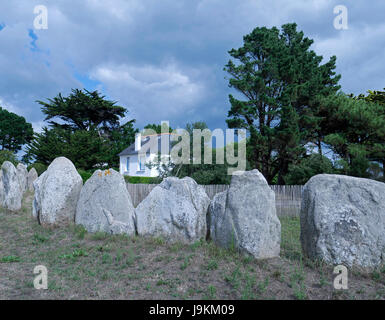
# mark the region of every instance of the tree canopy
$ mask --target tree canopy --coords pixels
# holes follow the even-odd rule
[[[107,158],[106,161],[114,167],[119,167],[119,158],[118,154],[133,143],[135,142],[135,135],[140,131],[136,128],[134,128],[135,118],[118,127],[111,131],[109,135],[108,144],[109,145]]]
[[[79,89],[72,89],[72,93],[67,97],[63,97],[61,93],[52,99],[48,99],[49,102],[37,101],[41,106],[42,111],[46,116],[45,120],[49,122],[51,126],[55,127],[59,126],[63,128],[69,128],[73,130],[87,130],[87,131],[101,127],[103,129],[107,129],[118,126],[120,117],[124,117],[127,110],[123,107],[115,105],[117,102],[108,100],[97,91],[92,92],[85,89],[83,91]],[[65,124],[60,124],[50,119],[58,118],[62,120]]]
[[[96,91],[92,92],[86,90],[72,89],[72,93],[67,97],[63,97],[60,93],[52,99],[48,99],[49,102],[37,101],[41,106],[42,111],[46,116],[45,120],[49,122],[49,127],[44,127],[41,133],[35,134],[34,138],[27,147],[27,152],[24,158],[48,165],[54,159],[59,156],[64,156],[70,159],[78,168],[86,170],[104,166],[119,167],[119,153],[134,141],[137,130],[133,126],[135,120],[131,120],[122,125],[119,119],[125,115],[126,109],[107,99]],[[61,123],[51,120],[56,118],[60,119]]]
[[[33,141],[28,145],[27,150],[28,153],[33,155],[36,162],[42,163],[48,165],[58,156],[64,156],[70,159],[77,168],[87,169],[91,169],[99,164],[103,164],[106,159],[105,152],[107,151],[107,147],[103,142],[102,138],[94,131],[77,130],[75,132],[61,128],[54,128],[50,129],[45,127],[41,133],[36,133]]]
[[[339,158],[339,166],[342,173],[354,176],[363,177],[370,177],[369,173],[370,161],[376,161],[385,162],[385,117],[384,106],[370,99],[365,99],[362,94],[358,97],[349,96],[341,93],[333,97],[329,97],[323,100],[321,104],[327,106],[329,111],[328,120],[332,129],[325,137],[325,141],[333,151]]]
[[[288,171],[289,165],[305,153],[305,145],[316,137],[314,129],[318,127],[320,123],[318,103],[319,97],[326,96],[336,93],[340,88],[338,84],[340,77],[334,73],[336,57],[332,56],[326,64],[321,64],[322,57],[316,55],[314,51],[310,50],[313,40],[306,38],[302,32],[297,31],[297,27],[295,23],[283,25],[281,31],[274,27],[270,29],[265,27],[255,29],[243,38],[244,42],[242,48],[229,50],[229,54],[238,61],[236,65],[231,59],[223,69],[229,73],[229,87],[234,88],[243,97],[243,101],[230,94],[229,98],[231,106],[228,116],[227,123],[230,128],[246,128],[250,134],[248,152],[248,159],[252,167],[257,168],[263,173],[270,184],[278,174],[278,183],[284,184],[284,176]]]
[[[2,150],[8,150],[14,152],[21,150],[22,146],[32,140],[33,134],[33,129],[30,123],[26,122],[25,118],[14,113],[8,111],[0,107],[0,143]]]
[[[143,134],[145,134],[150,131],[145,129],[148,129],[155,131],[158,134],[162,133],[162,125],[152,124],[148,124],[144,127]],[[164,131],[171,133],[174,130],[170,127],[167,128],[165,124],[163,130]]]

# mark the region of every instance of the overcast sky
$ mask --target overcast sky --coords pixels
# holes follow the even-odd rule
[[[188,122],[203,120],[207,122],[210,128],[225,128],[225,120],[229,109],[228,94],[234,92],[228,87],[223,68],[229,58],[227,51],[242,46],[242,36],[249,33],[256,27],[267,26],[277,26],[294,21],[306,36],[315,40],[312,50],[326,59],[332,55],[337,55],[337,71],[342,75],[341,84],[345,93],[363,93],[370,89],[380,90],[385,87],[385,0],[364,1],[306,0],[237,0],[79,0],[75,1],[65,0],[0,0],[0,106],[23,116],[38,130],[45,124],[39,106],[35,101],[54,97],[60,92],[67,96],[72,88],[98,89],[106,96],[129,110],[128,119],[136,118],[139,128],[148,123],[158,123],[162,120],[169,120],[172,127],[183,127]],[[345,5],[348,10],[348,30],[336,30],[333,23],[335,16],[333,10],[336,5]],[[35,5],[45,5],[48,10],[48,30],[34,30]]]

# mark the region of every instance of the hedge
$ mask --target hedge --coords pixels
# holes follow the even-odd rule
[[[46,165],[38,162],[35,163],[31,164],[27,167],[27,169],[28,171],[32,169],[32,167],[33,169],[34,167],[37,172],[39,177],[45,170],[46,172],[47,167]]]
[[[150,177],[132,176],[124,176],[125,180],[127,183],[138,184],[155,184],[159,183],[159,178],[155,177]]]
[[[85,170],[79,169],[77,169],[77,170],[83,181],[83,184],[91,177],[93,173],[90,172]]]

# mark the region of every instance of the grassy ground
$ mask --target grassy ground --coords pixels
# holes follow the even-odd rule
[[[161,239],[145,239],[138,237],[112,236],[101,233],[89,234],[81,227],[74,227],[51,229],[42,228],[31,217],[31,194],[26,194],[21,211],[17,213],[0,211],[0,299],[381,299],[385,298],[385,273],[380,270],[372,273],[349,271],[349,290],[333,290],[333,267],[307,261],[302,258],[299,240],[299,218],[282,218],[282,246],[280,258],[263,261],[257,261],[234,252],[218,248],[212,244],[204,241],[191,245],[167,244]],[[48,270],[48,290],[36,290],[33,286],[33,268],[38,265],[45,265]]]

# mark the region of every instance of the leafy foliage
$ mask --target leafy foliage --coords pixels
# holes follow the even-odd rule
[[[108,152],[108,147],[103,137],[100,137],[96,131],[87,131],[83,130],[71,131],[57,127],[50,130],[44,127],[42,133],[35,134],[34,140],[27,146],[27,152],[33,155],[36,161],[48,165],[58,156],[63,156],[69,158],[77,168],[88,170],[97,167],[103,167],[107,158]]]
[[[144,133],[142,134],[146,134],[146,129],[148,129],[152,130],[158,134],[161,134],[162,132],[162,127],[159,123],[159,125],[155,124],[149,124],[144,127]],[[163,132],[168,132],[170,133],[174,130],[170,127],[168,127],[168,129],[165,125],[164,128]]]
[[[92,175],[92,172],[91,171],[81,170],[83,169],[79,169],[77,170],[83,181],[83,185]]]
[[[8,161],[12,163],[16,166],[18,162],[18,161],[15,154],[12,152],[8,150],[0,150],[0,167],[4,161]]]
[[[302,158],[298,164],[292,164],[289,166],[289,170],[285,178],[285,182],[290,185],[303,185],[313,176],[318,174],[327,173],[332,174],[336,173],[336,169],[334,168],[331,160],[326,157],[319,154],[313,154],[307,157]]]
[[[230,75],[229,86],[241,93],[245,100],[240,100],[229,94],[231,106],[228,116],[227,124],[231,128],[247,128],[250,135],[248,154],[248,160],[253,168],[258,168],[264,175],[270,184],[278,174],[278,183],[284,183],[283,177],[288,171],[288,166],[304,154],[304,145],[315,137],[313,130],[318,124],[316,103],[319,96],[326,96],[334,94],[339,88],[338,83],[340,76],[336,76],[334,71],[336,59],[333,55],[327,63],[321,65],[322,57],[315,54],[310,48],[313,42],[296,29],[296,24],[287,24],[282,26],[281,32],[275,27],[269,29],[265,27],[255,29],[248,35],[244,36],[244,45],[238,49],[233,49],[228,52],[235,59],[239,61],[236,65],[231,59],[224,68]]]
[[[133,142],[137,131],[133,126],[135,120],[129,121],[123,125],[119,125],[119,119],[125,115],[126,109],[118,105],[113,101],[107,100],[96,91],[92,92],[85,90],[73,89],[71,94],[67,97],[63,97],[60,93],[54,99],[48,99],[49,102],[37,101],[42,107],[42,111],[46,116],[45,120],[49,120],[50,128],[45,127],[41,133],[35,134],[33,140],[28,144],[25,159],[42,163],[47,165],[59,156],[64,156],[70,159],[77,168],[88,170],[110,166],[115,167],[119,165],[118,153]],[[55,117],[60,119],[62,123],[54,122]]]
[[[87,90],[72,89],[72,93],[67,97],[63,97],[61,93],[52,99],[48,99],[49,103],[42,101],[37,101],[42,107],[42,111],[46,116],[45,120],[51,120],[49,122],[52,127],[60,127],[64,129],[79,130],[86,130],[88,131],[100,127],[105,130],[119,125],[119,117],[123,117],[125,115],[126,109],[120,106],[115,106],[116,102],[114,101],[107,100],[96,91],[91,92]],[[60,124],[50,119],[58,118],[62,120],[65,124]]]
[[[151,177],[133,176],[124,176],[125,180],[127,183],[136,184],[155,184],[161,182],[155,177]]]
[[[380,131],[377,131],[377,133],[373,140],[375,144],[371,154],[370,155],[370,160],[376,162],[370,164],[370,170],[376,166],[378,162],[382,164],[382,178],[381,180],[385,182],[385,131],[384,130]],[[374,91],[368,90],[368,94],[366,97],[362,94],[357,97],[358,99],[362,99],[370,103],[378,105],[379,107],[377,110],[377,117],[384,119],[385,115],[385,91]],[[375,178],[377,176],[374,174]]]
[[[106,161],[110,166],[119,167],[119,158],[118,154],[133,143],[135,142],[135,134],[140,131],[134,127],[135,120],[134,119],[127,122],[123,125],[116,128],[110,132],[108,141],[109,149]]]
[[[334,130],[325,137],[325,141],[339,158],[338,164],[341,173],[361,177],[370,177],[369,173],[370,159],[384,159],[385,151],[385,118],[384,107],[379,104],[367,101],[363,99],[356,99],[341,93],[335,97],[329,97],[323,100],[322,104],[327,105],[329,110],[328,118]]]
[[[15,152],[21,149],[22,145],[28,142],[32,139],[33,133],[32,125],[30,123],[26,122],[25,118],[14,113],[8,111],[0,107],[0,143],[2,150],[6,149]]]
[[[39,177],[44,171],[48,170],[47,169],[47,165],[37,162],[34,162],[36,163],[31,164],[27,167],[28,171],[32,169],[32,167],[33,169],[34,167],[37,172]]]

